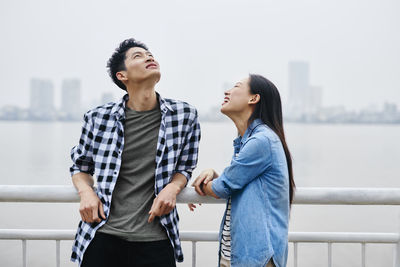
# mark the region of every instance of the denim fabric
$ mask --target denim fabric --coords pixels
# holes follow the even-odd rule
[[[276,267],[285,267],[287,262],[288,248],[288,228],[290,207],[289,202],[289,178],[286,158],[280,138],[267,126],[260,120],[254,120],[242,137],[240,136],[234,140],[234,155],[230,164],[217,179],[212,181],[212,189],[218,197],[231,200],[231,267],[264,267],[272,257]],[[224,218],[221,224],[220,239],[222,231]]]

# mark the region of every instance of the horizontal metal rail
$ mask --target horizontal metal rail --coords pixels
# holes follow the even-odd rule
[[[316,205],[400,205],[400,188],[297,188],[293,204]],[[394,267],[400,267],[400,235],[397,233],[361,233],[353,232],[349,233],[343,232],[290,232],[288,241],[293,243],[294,267],[298,266],[298,243],[326,243],[328,251],[328,267],[332,267],[332,243],[357,243],[361,244],[361,266],[365,267],[366,261],[366,244],[371,243],[395,244]],[[79,202],[79,197],[74,187],[70,186],[28,185],[0,185],[0,202],[35,202],[58,203],[70,203]],[[28,240],[56,240],[56,266],[60,266],[60,241],[65,240],[74,240],[75,230],[50,230],[28,229],[0,229],[0,239],[7,240],[22,240],[23,267],[27,266],[26,256]],[[180,237],[182,241],[192,242],[192,266],[196,267],[196,242],[211,242],[218,241],[218,233],[214,231],[181,231]],[[208,203],[212,204],[225,203],[225,200],[199,196],[192,187],[186,187],[178,196],[177,203]]]
[[[322,205],[400,205],[400,188],[297,188],[293,204]],[[66,203],[79,202],[79,197],[74,187],[70,186],[38,185],[0,185],[0,202],[47,202]],[[177,203],[208,203],[212,204],[225,203],[224,199],[215,199],[211,197],[204,197],[197,194],[192,187],[186,187],[178,196]]]
[[[289,242],[293,242],[294,252],[294,266],[297,267],[298,263],[298,243],[326,243],[328,246],[328,267],[332,266],[332,243],[357,243],[361,244],[361,266],[366,267],[366,244],[371,243],[394,244],[398,246],[400,239],[400,235],[395,233],[374,233],[320,232],[293,232],[289,234]],[[27,267],[27,241],[36,240],[56,240],[56,266],[60,267],[60,240],[74,240],[75,230],[49,230],[27,229],[0,229],[0,240],[22,240],[22,252],[23,266]],[[218,232],[214,231],[181,231],[180,238],[183,242],[187,241],[192,243],[192,266],[196,267],[196,248],[197,242],[213,242],[218,241]],[[398,267],[398,260],[396,256],[394,266]]]
[[[352,232],[291,232],[289,235],[289,242],[306,243],[374,243],[395,244],[400,241],[400,236],[396,233],[374,233]],[[5,240],[73,240],[76,231],[74,230],[34,229],[0,229],[0,239]],[[180,237],[181,241],[211,242],[218,241],[218,231],[180,231]]]

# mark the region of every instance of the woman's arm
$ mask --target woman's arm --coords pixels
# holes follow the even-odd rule
[[[206,185],[211,181],[216,178],[219,177],[218,173],[213,169],[205,169],[207,170],[203,170],[200,175],[196,178],[192,185],[194,188],[195,186],[195,191],[200,195],[205,196],[206,194],[203,189],[205,185]]]
[[[232,192],[240,190],[270,167],[272,163],[271,150],[270,142],[268,138],[263,136],[251,136],[245,143],[237,156],[232,159],[230,166],[224,169],[224,170],[220,177],[214,180],[212,184],[212,190],[218,197],[226,199],[232,194]]]
[[[205,194],[213,197],[219,199],[219,197],[213,192],[212,187],[212,182],[214,181],[212,181],[208,182],[209,183],[203,185],[203,191]]]

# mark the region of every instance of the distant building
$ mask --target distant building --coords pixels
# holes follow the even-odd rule
[[[306,113],[308,97],[310,88],[309,75],[309,64],[306,62],[297,61],[295,62],[289,62],[289,92],[288,111],[290,117],[301,117],[305,113]]]
[[[54,87],[52,81],[48,80],[33,78],[30,82],[30,115],[31,119],[42,120],[50,120],[54,119],[55,115],[54,102]]]
[[[297,119],[304,119],[306,120],[315,116],[322,106],[322,88],[318,86],[310,86],[310,75],[309,64],[306,62],[299,61],[289,62],[289,89],[288,110],[288,114],[290,118]]]
[[[62,119],[77,119],[81,117],[81,81],[78,79],[67,79],[62,81],[62,85],[61,114]]]
[[[400,113],[396,104],[395,103],[391,103],[385,102],[383,106],[383,110],[382,111],[380,121],[386,123],[396,123],[400,122]]]
[[[385,102],[383,108],[383,113],[393,115],[393,114],[397,114],[398,112],[398,108],[396,104],[395,103],[391,103]]]
[[[21,107],[14,106],[8,105],[10,106],[4,106],[0,108],[0,119],[3,120],[25,120],[29,119],[29,114],[28,110],[20,108]]]
[[[309,104],[308,111],[314,114],[318,112],[322,107],[322,87],[318,86],[310,86],[310,92],[308,104]]]

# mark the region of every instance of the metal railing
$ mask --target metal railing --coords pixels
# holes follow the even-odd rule
[[[400,205],[400,189],[384,188],[297,188],[294,204],[317,205]],[[374,243],[389,244],[394,244],[395,248],[394,261],[393,266],[400,267],[400,237],[399,233],[371,233],[327,232],[290,232],[288,241],[293,243],[293,253],[294,267],[298,266],[298,243],[327,243],[328,255],[327,266],[332,267],[332,243],[356,243],[361,244],[361,266],[366,267],[366,244]],[[62,203],[78,202],[79,198],[73,186],[22,186],[0,185],[0,202],[39,202]],[[73,240],[75,232],[75,230],[48,230],[26,229],[0,229],[0,239],[7,240],[22,240],[22,251],[23,267],[27,266],[26,256],[27,252],[27,240],[56,240],[56,266],[60,267],[60,240]],[[187,241],[192,243],[192,267],[196,266],[196,246],[197,242],[203,242],[218,241],[218,231],[181,231],[181,241]],[[192,188],[188,187],[183,190],[178,197],[177,203],[205,203],[216,204],[225,203],[225,200],[219,200],[209,197],[202,197],[196,194]]]

